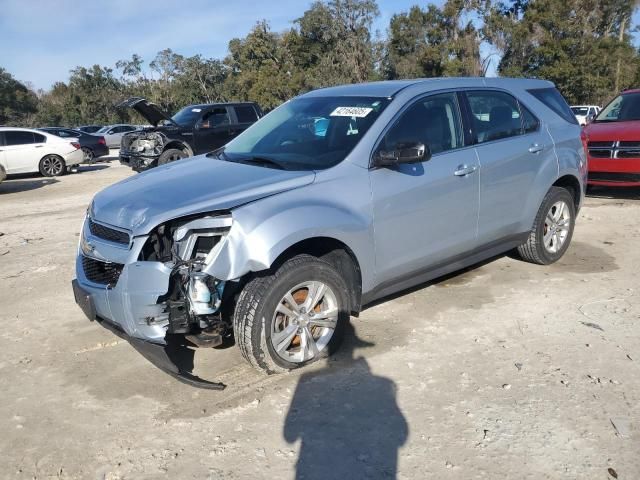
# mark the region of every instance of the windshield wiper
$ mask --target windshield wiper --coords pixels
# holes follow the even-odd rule
[[[255,165],[281,169],[285,170],[285,167],[280,163],[269,158],[257,156],[251,156],[253,157],[241,158],[232,161],[240,163],[245,163]]]

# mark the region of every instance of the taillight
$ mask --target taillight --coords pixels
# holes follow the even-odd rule
[[[70,144],[76,149],[80,149],[81,147],[79,143],[75,142],[71,142]]]
[[[104,137],[99,137],[98,142],[98,144],[105,145],[106,145],[106,142]]]

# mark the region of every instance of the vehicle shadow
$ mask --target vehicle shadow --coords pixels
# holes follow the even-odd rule
[[[83,164],[78,167],[72,174],[78,173],[82,173],[94,171],[97,171],[109,168],[111,167],[107,164],[101,163],[96,163],[92,164]]]
[[[372,478],[396,478],[399,448],[407,441],[409,427],[396,401],[396,385],[391,379],[373,374],[365,358],[354,354],[355,350],[374,345],[357,338],[352,326],[348,324],[345,340],[339,354],[325,367],[317,371],[301,374],[283,427],[283,435],[288,444],[300,440],[300,451],[296,466],[296,479],[312,480],[334,478],[349,479]]]
[[[20,175],[18,176],[11,176],[1,183],[0,184],[0,194],[7,194],[16,193],[33,190],[60,182],[55,178],[45,178],[38,175],[29,175],[29,178],[25,175]]]
[[[616,187],[594,186],[589,186],[587,192],[587,197],[593,198],[610,199],[636,200],[640,200],[640,187]]]

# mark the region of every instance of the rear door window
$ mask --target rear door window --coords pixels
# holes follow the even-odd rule
[[[522,124],[520,110],[517,100],[510,95],[503,92],[495,91],[468,91],[466,94],[470,107],[476,132],[477,142],[481,143],[516,136],[522,134]]]
[[[552,110],[559,116],[568,122],[573,124],[578,125],[578,122],[564,98],[556,88],[550,88],[532,89],[527,91]]]
[[[21,131],[5,131],[4,133],[6,146],[12,146],[30,144],[36,143],[33,132]]]
[[[33,134],[34,138],[34,143],[44,143],[46,142],[46,138],[45,136],[40,134],[35,133]]]
[[[258,118],[257,114],[253,106],[249,105],[242,105],[240,106],[236,106],[234,107],[237,117],[238,123],[250,123],[255,122]]]

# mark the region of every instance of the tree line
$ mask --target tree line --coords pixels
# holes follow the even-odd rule
[[[116,108],[118,102],[130,96],[142,96],[156,103],[171,114],[187,104],[247,100],[256,102],[268,111],[288,99],[311,89],[339,84],[389,79],[446,76],[483,76],[493,67],[500,76],[544,78],[553,81],[570,103],[603,104],[622,89],[640,85],[640,51],[633,45],[632,32],[638,28],[632,24],[634,0],[448,0],[440,7],[430,4],[394,14],[384,36],[371,30],[380,13],[376,0],[326,0],[315,3],[284,32],[274,32],[266,21],[259,21],[244,38],[234,38],[228,43],[228,55],[223,59],[181,55],[168,48],[159,52],[148,64],[137,53],[110,66],[75,67],[66,82],[57,82],[47,91],[35,91],[17,80],[0,66],[0,124],[36,126],[49,125],[69,126],[92,123],[145,122],[133,112]]]

